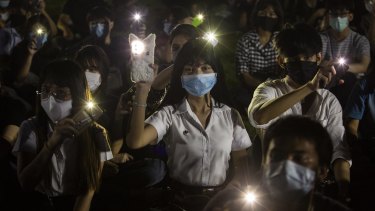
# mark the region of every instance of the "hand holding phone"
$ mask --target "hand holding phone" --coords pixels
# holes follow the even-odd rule
[[[87,128],[94,122],[98,120],[103,113],[102,109],[97,105],[92,103],[93,102],[89,102],[88,104],[77,113],[74,115],[73,120],[76,122],[75,127],[79,134],[85,130]]]

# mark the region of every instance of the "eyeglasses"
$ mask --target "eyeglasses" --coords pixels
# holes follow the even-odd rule
[[[54,90],[44,87],[43,88],[42,86],[41,91],[37,91],[37,94],[41,96],[41,99],[46,99],[50,97],[51,95],[57,100],[66,101],[71,99],[71,95],[70,91],[68,91],[60,89]]]

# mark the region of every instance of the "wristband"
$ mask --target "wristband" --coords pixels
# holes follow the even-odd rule
[[[142,107],[146,108],[147,106],[147,104],[142,104],[135,102],[133,102],[132,105],[136,107]]]

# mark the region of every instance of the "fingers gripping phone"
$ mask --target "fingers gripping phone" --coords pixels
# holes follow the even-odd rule
[[[131,73],[131,80],[136,83],[141,81],[148,82],[153,80],[154,76],[154,71],[149,65],[154,63],[154,59],[155,43],[156,35],[152,34],[148,35],[145,39],[142,40],[135,35],[131,33],[129,36],[129,41],[131,48],[131,60],[130,64],[131,68],[130,75]]]
[[[76,123],[75,128],[78,132],[79,134],[85,130],[87,128],[94,122],[98,120],[103,113],[103,111],[98,105],[90,103],[87,104],[87,105],[76,114],[73,117],[73,119]]]

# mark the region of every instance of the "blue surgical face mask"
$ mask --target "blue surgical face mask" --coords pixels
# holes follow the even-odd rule
[[[98,23],[90,25],[90,33],[94,35],[98,38],[102,38],[105,34],[106,32],[106,24],[104,23]]]
[[[308,195],[310,191],[312,191],[314,187],[316,174],[315,171],[289,160],[284,160],[284,161],[272,163],[265,166],[264,176],[263,180],[270,195],[276,200],[286,200],[290,199],[294,200],[298,200]]]
[[[348,27],[349,23],[348,17],[330,17],[329,19],[329,23],[332,28],[336,31],[341,32]]]
[[[202,96],[208,93],[213,87],[216,84],[217,80],[217,74],[215,73],[210,73],[206,74],[187,75],[183,75],[181,78],[182,87],[190,94],[194,96]]]

